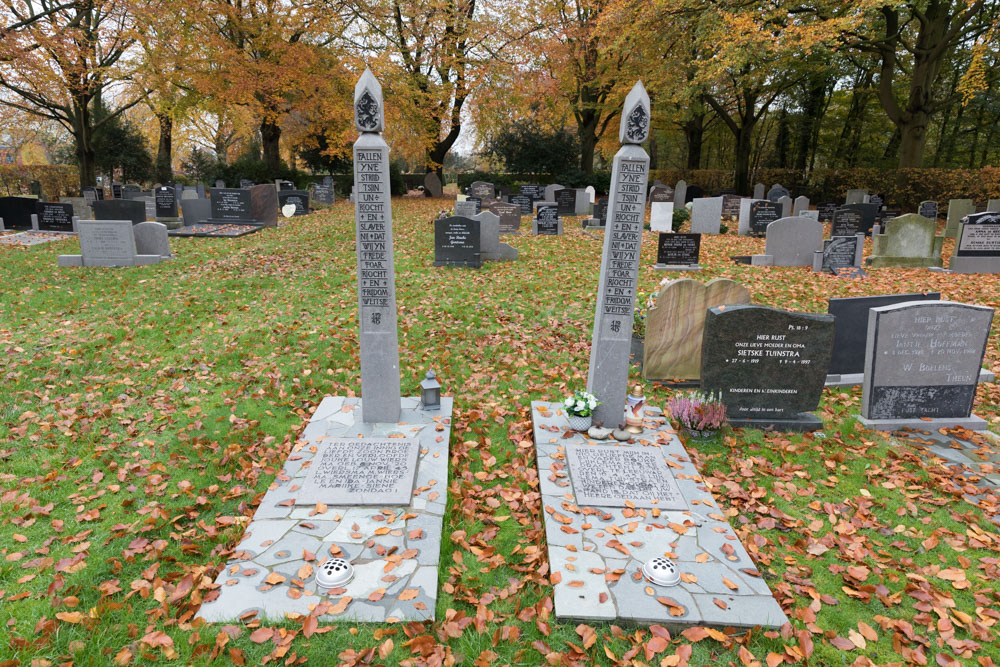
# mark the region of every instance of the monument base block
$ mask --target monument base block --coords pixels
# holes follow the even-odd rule
[[[779,628],[788,621],[756,566],[722,513],[680,440],[659,411],[648,407],[643,432],[626,443],[612,440],[598,441],[571,430],[562,403],[532,402],[533,429],[556,617],[563,620],[616,621],[661,625],[673,632],[695,625],[748,629],[757,626]],[[681,573],[681,584],[660,587],[646,581],[641,574],[643,564],[661,555],[672,559]],[[659,602],[670,597],[671,607]]]
[[[703,269],[700,264],[684,265],[677,265],[655,264],[653,265],[654,270],[675,271],[699,271]]]
[[[928,420],[916,418],[910,419],[868,419],[859,415],[858,421],[868,429],[879,431],[893,431],[905,429],[924,430],[930,430],[935,431],[941,428],[959,427],[974,431],[985,431],[989,428],[986,420],[973,414],[966,418],[933,418]]]
[[[1000,257],[952,257],[949,266],[950,271],[957,273],[1000,273]]]
[[[753,428],[764,430],[783,432],[806,432],[819,430],[823,428],[822,420],[814,414],[807,412],[797,414],[790,418],[774,419],[761,418],[757,419],[748,419],[730,418],[727,423],[734,428]]]
[[[751,258],[750,264],[754,266],[774,266],[774,259],[772,255],[760,254],[758,255],[752,255]]]
[[[328,603],[330,612],[319,616],[320,623],[425,621],[435,619],[442,526],[447,500],[448,458],[453,400],[442,396],[440,410],[422,411],[418,397],[402,397],[399,423],[363,423],[360,398],[329,395],[321,401],[263,498],[241,540],[217,575],[215,591],[208,592],[197,616],[208,622],[240,623],[245,612],[256,611],[258,619],[279,623],[290,613],[306,615],[320,603]],[[417,440],[419,447],[408,504],[332,505],[324,501],[322,492],[311,492],[305,482],[324,441],[338,438],[365,440],[404,439]],[[315,574],[320,564],[330,557],[344,558],[354,566],[354,578],[339,588],[319,589]],[[378,469],[358,470],[356,477],[374,477],[388,465],[382,460]],[[319,467],[333,477],[338,470]]]
[[[865,261],[866,265],[873,268],[920,268],[943,267],[943,260],[939,257],[906,257],[884,256],[869,256]]]

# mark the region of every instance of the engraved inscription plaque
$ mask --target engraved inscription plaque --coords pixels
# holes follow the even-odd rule
[[[317,452],[296,497],[296,505],[314,505],[318,502],[333,505],[410,505],[419,450],[418,441],[411,439],[370,439],[338,438],[321,440],[317,444]]]
[[[626,447],[588,446],[568,446],[567,457],[577,505],[593,506],[625,507],[628,500],[639,508],[656,508],[674,510],[684,510],[688,509],[674,478],[659,451]]]

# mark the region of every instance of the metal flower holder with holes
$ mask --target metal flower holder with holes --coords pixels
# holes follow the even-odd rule
[[[721,400],[721,394],[715,393],[705,393],[696,390],[674,395],[667,403],[667,409],[673,419],[677,421],[680,427],[687,431],[696,438],[709,438],[726,425],[726,406]]]
[[[564,406],[568,416],[570,429],[580,432],[586,431],[591,427],[593,412],[600,403],[595,396],[585,391],[578,390],[571,396],[567,397],[564,401]]]

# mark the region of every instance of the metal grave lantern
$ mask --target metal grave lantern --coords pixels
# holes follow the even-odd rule
[[[441,408],[441,386],[436,379],[436,376],[433,370],[428,370],[425,379],[420,383],[421,391],[421,407],[425,410],[437,410]]]

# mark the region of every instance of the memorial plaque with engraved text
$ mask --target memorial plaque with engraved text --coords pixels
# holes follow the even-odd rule
[[[319,502],[331,505],[410,505],[419,451],[419,442],[411,439],[365,439],[337,438],[317,441],[317,451],[307,472],[306,477],[296,495],[296,504],[311,506]]]
[[[648,450],[628,447],[586,446],[568,446],[567,457],[577,505],[591,506],[625,507],[628,500],[639,508],[657,508],[667,510],[684,510],[688,509],[674,478],[666,465],[662,455],[656,450]]]

